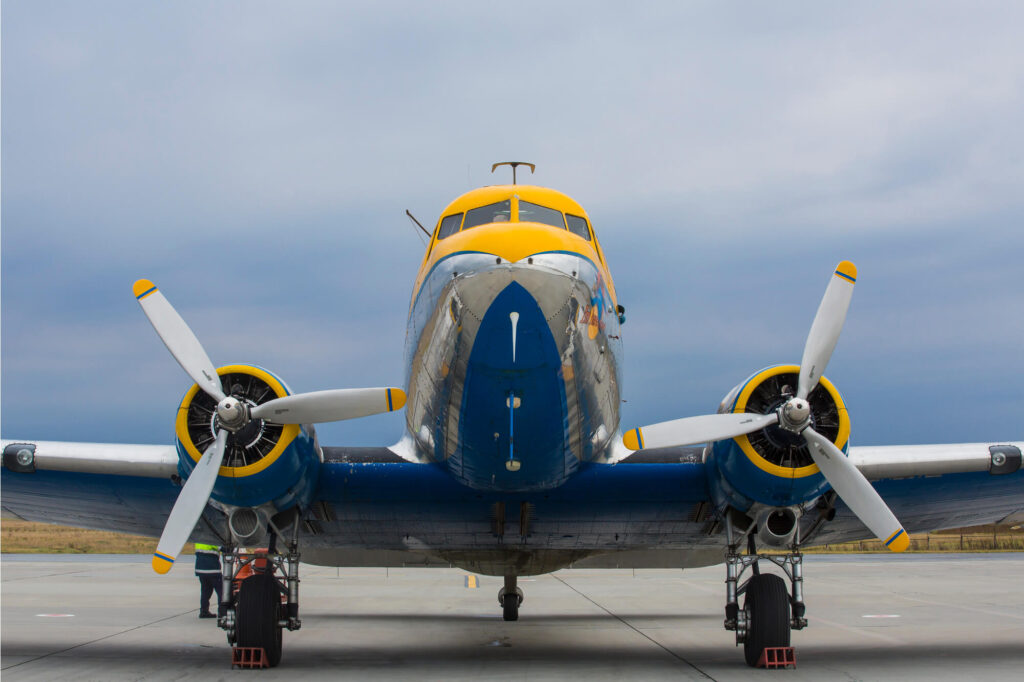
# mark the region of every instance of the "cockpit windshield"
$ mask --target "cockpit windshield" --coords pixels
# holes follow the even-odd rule
[[[534,222],[559,227],[565,229],[566,225],[561,212],[556,210],[521,200],[519,202],[519,222]]]
[[[469,229],[477,226],[500,222],[509,222],[511,219],[511,200],[503,201],[472,209],[466,212],[465,221],[463,225],[463,230]]]
[[[462,221],[463,214],[461,213],[451,215],[447,216],[442,219],[438,232],[438,240],[443,239],[459,231]]]
[[[568,225],[570,231],[586,240],[590,241],[590,234],[587,222],[585,218],[580,217],[569,214],[566,214],[566,218]]]
[[[588,220],[583,217],[538,204],[526,201],[514,196],[512,198],[469,209],[464,213],[460,212],[447,215],[442,218],[437,229],[436,239],[440,241],[457,233],[479,226],[506,223],[511,222],[512,217],[513,201],[516,200],[516,220],[522,223],[535,223],[567,230],[585,240],[592,241],[593,237]]]

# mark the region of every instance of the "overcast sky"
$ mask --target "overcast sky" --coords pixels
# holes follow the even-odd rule
[[[713,411],[726,391],[764,365],[799,361],[808,328],[836,262],[849,258],[859,266],[859,278],[847,324],[827,374],[848,400],[855,444],[1018,440],[1024,437],[1024,116],[1024,7],[1016,3],[663,3],[52,2],[5,0],[2,9],[2,437],[153,443],[171,442],[176,406],[190,382],[159,341],[130,292],[135,278],[151,278],[190,323],[217,364],[247,362],[271,368],[296,391],[402,384],[405,313],[423,246],[402,212],[407,208],[430,226],[453,197],[480,185],[507,181],[507,173],[489,174],[492,161],[523,160],[538,164],[531,181],[567,192],[588,209],[626,308],[623,427]],[[402,434],[401,414],[320,427],[324,444],[389,445]]]

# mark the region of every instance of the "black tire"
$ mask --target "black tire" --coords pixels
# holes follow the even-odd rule
[[[256,574],[244,579],[241,583],[237,597],[236,647],[257,647],[265,650],[270,667],[276,667],[280,661],[282,652],[282,629],[277,625],[281,612],[281,594],[276,580],[269,574]]]
[[[747,586],[744,606],[748,620],[746,637],[744,643],[745,660],[749,666],[755,667],[764,649],[770,647],[790,647],[791,636],[790,619],[791,608],[785,580],[779,576],[772,574],[760,574],[752,577]]]
[[[519,602],[520,602],[517,592],[503,594],[503,619],[506,621],[518,621]]]

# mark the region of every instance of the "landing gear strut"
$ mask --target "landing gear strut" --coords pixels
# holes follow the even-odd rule
[[[761,555],[757,554],[753,532],[748,537],[747,555],[738,554],[742,536],[735,539],[731,522],[727,515],[726,522],[728,545],[726,556],[726,584],[725,629],[734,631],[737,645],[743,643],[746,663],[755,667],[765,647],[789,647],[791,630],[801,630],[807,625],[802,589],[802,556],[796,536],[788,554],[778,555]],[[761,574],[757,562],[762,559],[770,561],[781,568],[792,585],[788,594],[783,577],[773,574]],[[739,583],[743,574],[749,567],[752,574],[745,582]],[[746,595],[742,609],[738,602],[739,595]]]
[[[300,556],[294,541],[289,546],[287,554],[276,553],[273,541],[270,550],[246,552],[236,549],[222,553],[222,600],[218,625],[226,631],[228,641],[232,646],[263,648],[271,668],[280,663],[283,629],[297,630],[302,626],[298,615],[298,572]]]
[[[503,609],[503,619],[506,621],[514,621],[518,620],[518,610],[524,599],[524,593],[517,585],[517,576],[513,575],[506,575],[504,581],[504,585],[499,591],[498,596],[498,600]]]

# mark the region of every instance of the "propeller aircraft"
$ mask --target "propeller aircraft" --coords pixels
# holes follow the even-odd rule
[[[857,279],[855,264],[842,260],[830,274],[799,363],[761,369],[727,393],[716,413],[641,426],[620,424],[622,333],[626,317],[588,213],[561,191],[514,183],[475,189],[451,201],[434,226],[413,288],[408,318],[405,386],[292,393],[279,377],[252,364],[216,367],[188,325],[152,281],[138,279],[132,291],[160,339],[193,382],[177,410],[173,446],[3,440],[3,510],[28,520],[159,536],[152,564],[156,573],[168,573],[187,541],[221,544],[225,594],[218,622],[231,644],[264,648],[272,666],[282,659],[282,631],[299,629],[299,561],[325,566],[451,566],[504,579],[497,598],[505,620],[516,621],[525,596],[516,579],[569,567],[654,568],[726,565],[725,624],[753,666],[765,647],[790,646],[792,631],[806,627],[801,548],[875,536],[894,552],[907,550],[910,533],[999,521],[1024,507],[1020,443],[851,447],[849,416],[841,394],[823,374],[837,345]],[[320,445],[314,425],[405,408],[405,434],[392,446],[371,448]],[[229,588],[241,570],[262,560],[269,568],[243,581],[237,595]],[[761,562],[776,564],[783,574],[759,571]],[[256,555],[243,547],[266,546]]]

